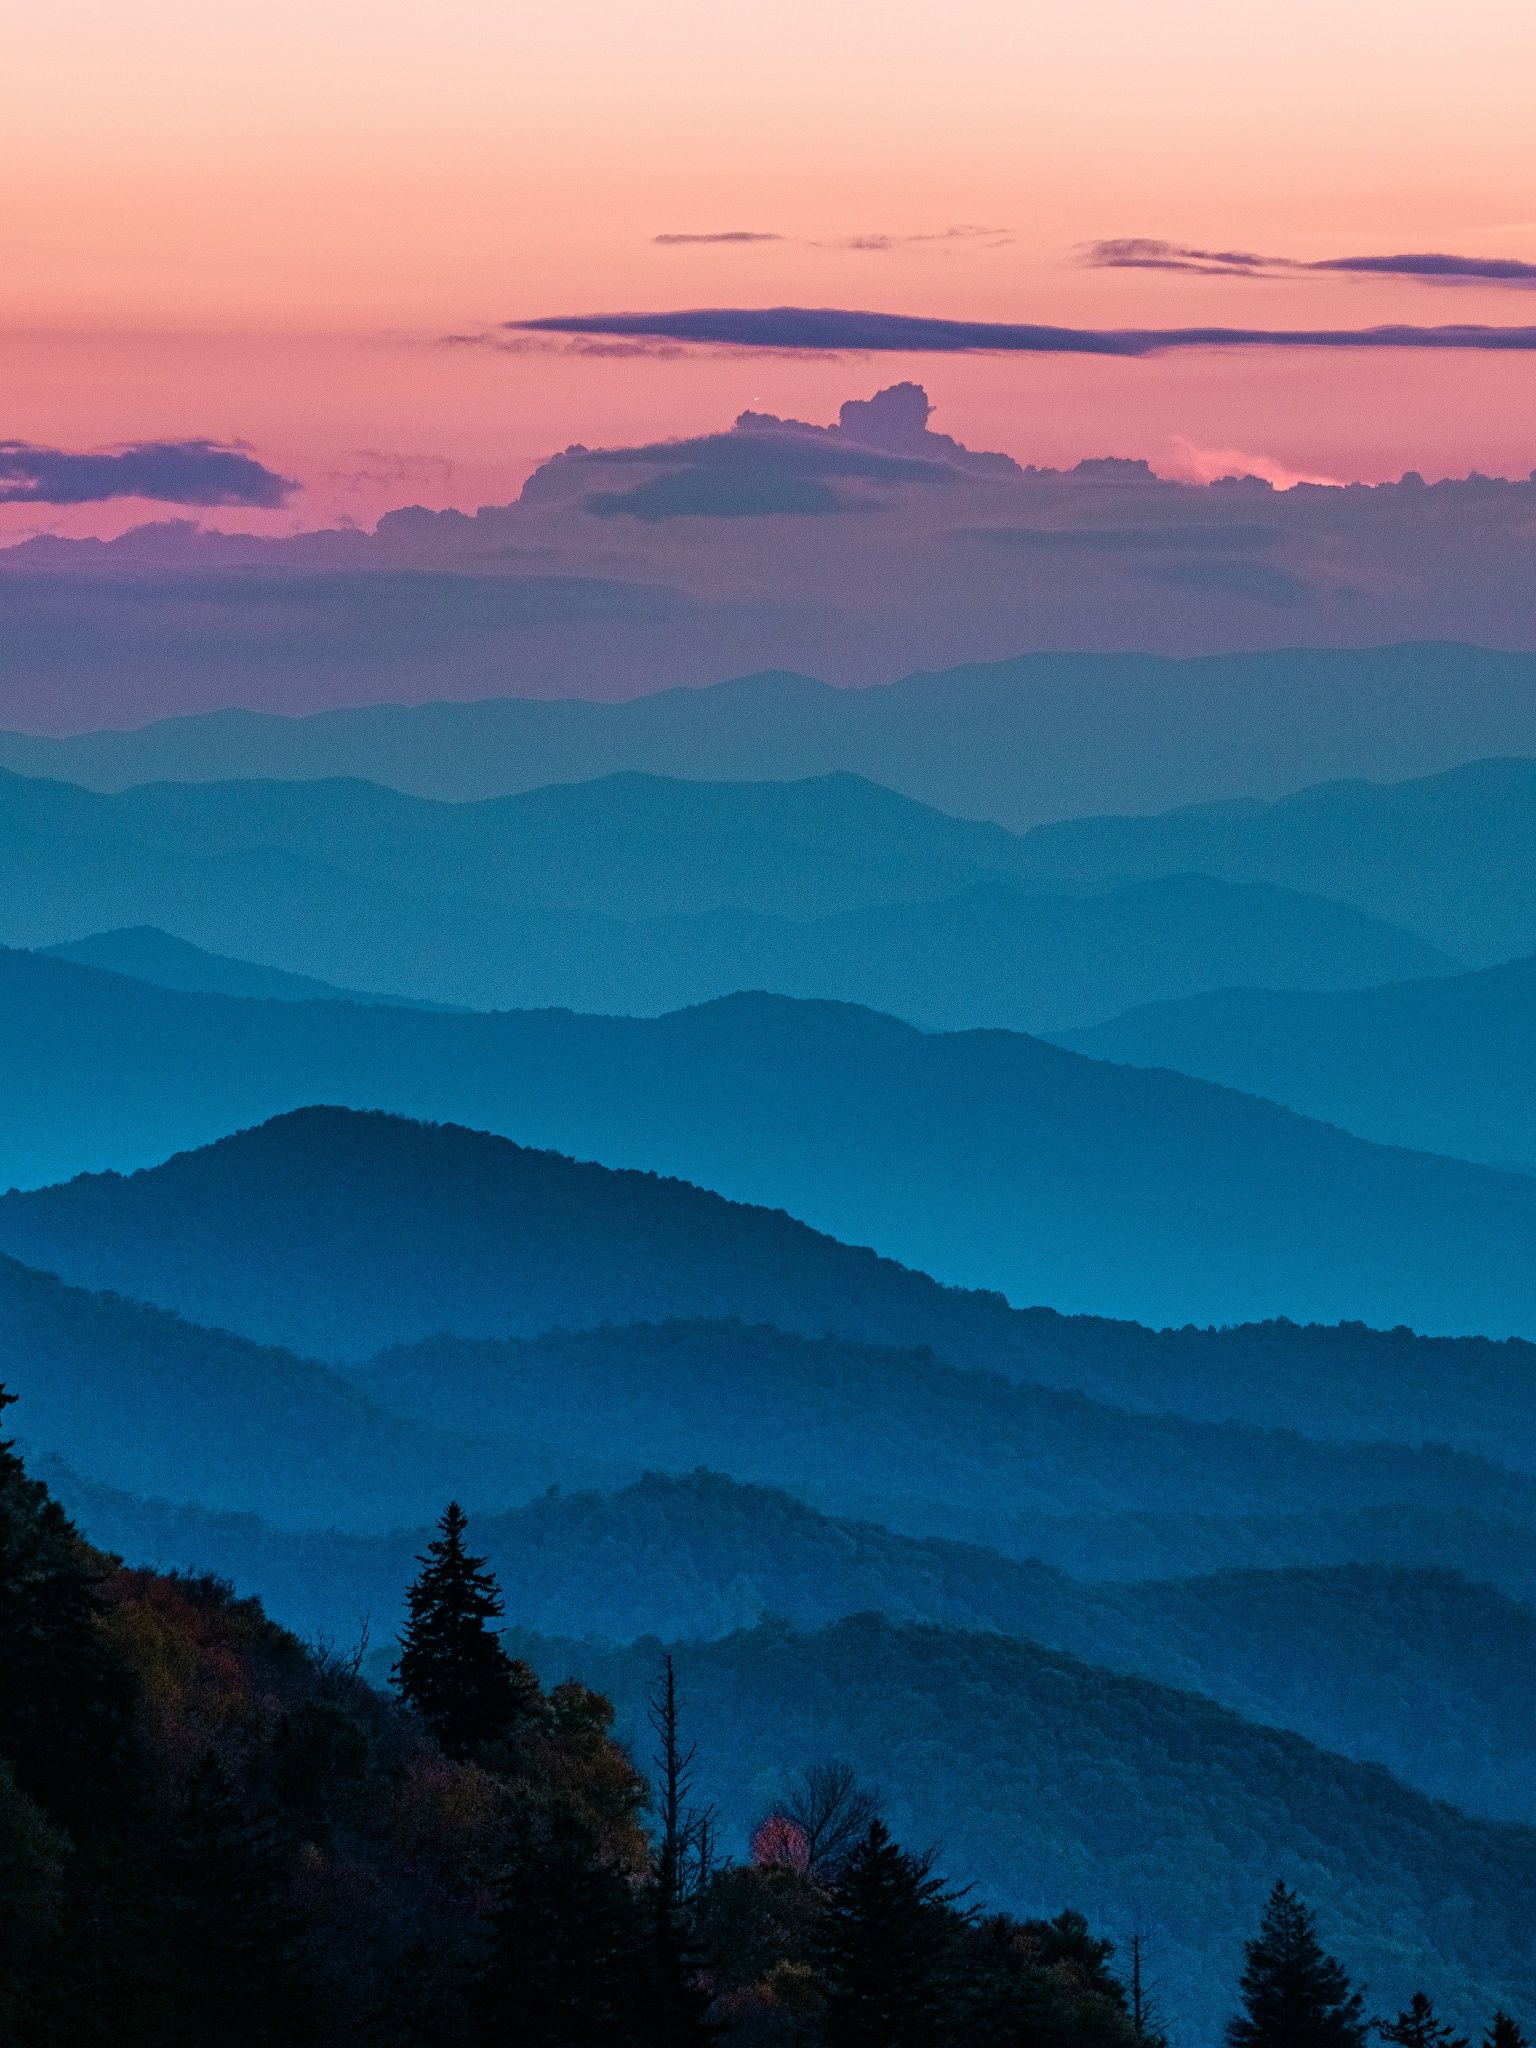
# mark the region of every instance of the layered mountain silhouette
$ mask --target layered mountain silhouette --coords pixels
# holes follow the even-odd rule
[[[1536,1331],[1531,1252],[1536,1233],[1536,1181],[1459,1162],[1377,1147],[1263,1102],[1184,1077],[1107,1065],[1014,1033],[927,1034],[858,1008],[745,995],[648,1022],[545,1012],[463,1017],[343,1004],[267,1004],[173,993],[50,959],[1,955],[0,1047],[6,1112],[0,1181],[50,1181],[81,1167],[130,1167],[300,1104],[327,1101],[459,1121],[611,1165],[676,1175],[739,1200],[789,1210],[815,1227],[960,1284],[1001,1289],[1013,1300],[1157,1323],[1344,1319],[1501,1336]],[[481,1137],[436,1138],[444,1153],[405,1165],[420,1136],[380,1139],[395,1165],[397,1197],[430,1209],[467,1166],[452,1149],[510,1159]],[[297,1193],[339,1153],[337,1128],[296,1124],[282,1172]],[[4,1241],[22,1216],[88,1206],[86,1191],[6,1202]],[[128,1215],[153,1180],[110,1191]]]
[[[415,1007],[407,997],[374,995],[338,987],[325,981],[209,952],[153,926],[144,925],[97,933],[44,949],[52,957],[128,976],[161,987],[192,993],[211,993],[256,999],[298,1002],[317,1001],[388,1002]]]
[[[550,1483],[704,1464],[919,1530],[990,1534],[1018,1549],[1042,1516],[1158,1515],[1170,1501],[1209,1518],[1317,1514],[1405,1503],[1438,1515],[1499,1516],[1536,1529],[1536,1475],[1432,1443],[1311,1440],[1296,1433],[1126,1409],[1068,1390],[953,1366],[928,1351],[721,1321],[560,1330],[512,1343],[442,1336],[386,1352],[347,1376],[304,1356],[126,1298],[127,1287],[196,1306],[216,1323],[307,1321],[307,1335],[371,1335],[391,1321],[514,1320],[545,1327],[562,1312],[558,1277],[585,1248],[594,1278],[587,1315],[622,1314],[640,1289],[678,1301],[754,1290],[790,1318],[939,1325],[953,1303],[955,1345],[1028,1365],[1030,1319],[954,1294],[770,1216],[646,1178],[582,1170],[607,1205],[537,1157],[517,1215],[483,1162],[458,1213],[399,1209],[392,1235],[355,1198],[323,1224],[317,1203],[283,1203],[270,1173],[247,1172],[239,1201],[217,1199],[206,1173],[155,1192],[164,1238],[110,1241],[100,1205],[72,1255],[34,1245],[77,1281],[84,1267],[119,1291],[94,1292],[8,1259],[0,1266],[0,1332],[28,1443],[104,1483],[283,1518],[369,1526],[459,1490],[480,1510],[504,1507]],[[473,1206],[492,1217],[478,1240],[458,1241]],[[476,1296],[462,1285],[477,1264],[492,1276]],[[200,1203],[205,1225],[195,1233],[179,1196]],[[1509,1442],[1530,1441],[1510,1405]],[[182,1265],[153,1253],[180,1239]],[[1098,1326],[1067,1332],[1090,1349]],[[1447,1432],[1462,1420],[1446,1401]]]
[[[1536,1644],[1536,1612],[1454,1573],[1373,1567],[1235,1572],[1182,1581],[1098,1586],[976,1546],[900,1536],[875,1524],[819,1514],[789,1494],[698,1471],[674,1477],[653,1473],[617,1493],[551,1493],[512,1513],[476,1517],[473,1541],[489,1560],[519,1627],[614,1639],[725,1635],[772,1615],[804,1629],[863,1612],[1024,1637],[1101,1665],[1197,1690],[1255,1719],[1291,1728],[1335,1750],[1386,1765],[1411,1784],[1493,1818],[1530,1820],[1536,1813],[1536,1742],[1529,1727],[1528,1681]],[[45,1476],[95,1542],[137,1564],[220,1575],[260,1595],[271,1613],[304,1632],[343,1641],[366,1614],[378,1633],[398,1626],[404,1588],[431,1532],[422,1528],[372,1536],[276,1528],[257,1519],[147,1501],[82,1480],[55,1462]]]
[[[0,937],[133,972],[134,960],[77,934],[82,923],[159,927],[204,951],[242,955],[295,975],[480,1007],[566,1007],[650,1015],[745,988],[862,1001],[925,1024],[1060,1027],[1102,1020],[1137,1002],[1244,982],[1280,988],[1349,986],[1445,971],[1456,963],[1423,940],[1364,911],[1296,891],[1188,874],[1066,893],[1013,883],[1026,843],[996,827],[956,820],[849,775],[802,783],[716,785],[627,776],[477,804],[432,803],[360,782],[159,784],[111,796],[0,773],[0,831],[10,878]],[[259,975],[192,973],[149,978],[263,996]]]
[[[641,919],[730,907],[803,918],[869,905],[939,898],[1022,865],[1021,840],[1000,827],[952,816],[849,773],[794,781],[705,782],[627,773],[479,802],[430,801],[364,780],[158,782],[107,795],[58,781],[0,774],[0,816],[20,847],[34,834],[123,844],[198,861],[274,848],[332,871],[439,896]]]
[[[1181,1071],[1269,1097],[1383,1143],[1414,1146],[1536,1172],[1536,956],[1468,974],[1340,994],[1280,993],[1244,988],[1138,1009],[1092,1030],[1064,1034],[1061,1041],[1096,1057]]]
[[[958,1369],[933,1352],[721,1321],[608,1326],[509,1342],[439,1338],[384,1352],[362,1368],[362,1384],[378,1404],[441,1428],[517,1428],[554,1442],[622,1444],[628,1456],[654,1468],[701,1463],[876,1514],[903,1527],[940,1526],[947,1506],[998,1519],[1048,1513],[1156,1512],[1173,1499],[1186,1511],[1247,1515],[1288,1499],[1317,1509],[1403,1499],[1458,1512],[1527,1514],[1533,1459],[1526,1446],[1532,1392],[1520,1388],[1499,1406],[1510,1473],[1490,1469],[1499,1452],[1448,1449],[1445,1440],[1480,1436],[1491,1418],[1475,1393],[1444,1388],[1431,1438],[1408,1417],[1323,1441],[1264,1423],[1213,1421],[1179,1413],[1185,1333],[1169,1333],[1153,1349],[1142,1391],[1164,1405],[1135,1409],[1031,1378],[1008,1380],[995,1371],[1010,1336],[1016,1370],[1029,1374],[1031,1318],[1020,1318],[991,1351],[976,1345],[982,1369]],[[1295,1381],[1326,1365],[1330,1349],[1297,1332],[1288,1358]],[[1047,1370],[1066,1371],[1070,1344],[1085,1358],[1103,1326],[1070,1324]],[[1382,1361],[1374,1392],[1383,1410],[1410,1374]],[[952,1326],[955,1352],[980,1335],[961,1296]],[[1227,1369],[1240,1372],[1248,1349],[1238,1340],[1224,1346]]]
[[[844,690],[782,672],[611,703],[496,698],[471,704],[386,705],[293,718],[250,711],[219,712],[57,740],[10,733],[0,738],[0,765],[115,789],[155,779],[358,776],[433,797],[483,797],[630,770],[702,779],[795,778],[849,770],[942,808],[1023,829],[1053,819],[1237,798],[1272,797],[1340,776],[1385,779],[1427,775],[1482,756],[1536,754],[1536,668],[1530,655],[1447,644],[1377,648],[1313,649],[1176,659],[1136,654],[1036,655],[912,676],[890,685]]]
[[[833,1414],[893,1491],[914,1487],[906,1431],[923,1444],[930,1478],[955,1459],[960,1499],[979,1498],[994,1443],[1030,1439],[1037,1456],[1058,1456],[1068,1501],[1081,1508],[1114,1461],[1092,1441],[1092,1404],[1048,1395],[1063,1388],[1140,1417],[1127,1477],[1158,1506],[1157,1431],[1167,1415],[1352,1441],[1431,1444],[1536,1469],[1536,1353],[1529,1344],[1285,1323],[1165,1331],[1008,1305],[1001,1296],[952,1288],[769,1211],[654,1175],[578,1163],[472,1132],[341,1110],[302,1110],[125,1179],[110,1174],[0,1200],[0,1242],[36,1266],[309,1354],[364,1361],[375,1398],[452,1430],[541,1426],[580,1439],[597,1418],[643,1462],[712,1462],[779,1481],[807,1478],[813,1453],[829,1479],[853,1480]],[[794,1405],[802,1429],[786,1437],[773,1420]],[[1271,1463],[1289,1440],[1270,1438]]]
[[[1410,929],[1471,965],[1490,964],[1529,953],[1536,944],[1536,866],[1529,854],[1536,837],[1536,761],[1487,758],[1415,782],[1322,784],[1270,803],[1243,801],[1176,811],[1155,817],[1083,817],[1029,833],[1023,870],[1042,884],[1176,875],[1188,871],[1315,892],[1355,905]]]
[[[388,1525],[405,1514],[426,1514],[456,1489],[499,1503],[516,1500],[585,1464],[595,1476],[605,1472],[601,1459],[564,1458],[507,1434],[498,1440],[403,1421],[371,1402],[356,1384],[319,1363],[221,1331],[204,1329],[137,1301],[85,1291],[0,1257],[0,1340],[7,1390],[19,1399],[18,1421],[26,1442],[111,1484],[141,1493],[172,1489],[181,1497],[295,1521]]]
[[[1372,1508],[1339,1508],[1303,1515],[1231,1517],[1167,1509],[1151,1514],[961,1517],[932,1526],[959,1540],[980,1540],[1009,1554],[1052,1564],[1069,1575],[1125,1583],[1160,1577],[1187,1579],[1237,1569],[1270,1572],[1298,1568],[1327,1570],[1357,1564],[1446,1572],[1494,1587],[1527,1606],[1536,1607],[1536,1532],[1507,1516],[1427,1509],[1409,1501]]]

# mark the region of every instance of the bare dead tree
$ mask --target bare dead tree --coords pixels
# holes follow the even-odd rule
[[[828,1760],[805,1767],[789,1783],[780,1811],[804,1836],[807,1872],[816,1878],[832,1877],[880,1813],[880,1799],[874,1790],[862,1784],[852,1766],[841,1760]]]
[[[350,1648],[344,1648],[329,1634],[322,1632],[313,1637],[309,1646],[317,1691],[322,1697],[334,1699],[353,1699],[363,1687],[362,1673],[370,1649],[371,1619],[366,1615],[360,1618],[357,1640]]]
[[[1146,1972],[1144,1956],[1146,1944],[1145,1937],[1139,1932],[1131,1934],[1129,1945],[1131,1961],[1129,1995],[1131,2020],[1136,2039],[1150,2048],[1167,2048],[1167,2036],[1163,2020],[1155,1999],[1154,1987]]]
[[[666,1654],[648,1704],[648,1721],[658,1744],[652,1760],[657,1779],[659,1816],[661,1827],[657,1873],[660,1904],[664,1913],[676,1912],[706,1881],[714,1856],[716,1817],[713,1806],[698,1808],[691,1804],[698,1744],[682,1742],[679,1699],[673,1658]]]

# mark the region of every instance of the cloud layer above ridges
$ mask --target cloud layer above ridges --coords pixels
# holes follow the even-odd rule
[[[299,485],[264,465],[242,447],[203,439],[135,443],[105,452],[76,452],[19,441],[0,441],[0,503],[71,506],[133,498],[184,506],[280,509],[297,493]]]
[[[1092,242],[1082,250],[1082,261],[1091,268],[1159,270],[1191,275],[1258,279],[1353,276],[1406,280],[1436,284],[1468,284],[1530,288],[1536,285],[1536,264],[1525,259],[1435,252],[1351,255],[1319,259],[1301,259],[1240,250],[1203,248],[1156,237],[1119,237]]]
[[[1191,349],[1454,350],[1536,351],[1536,325],[1500,326],[1460,322],[1433,326],[1398,323],[1359,328],[1264,328],[1215,325],[1159,328],[1086,328],[844,309],[785,306],[765,308],[705,308],[677,311],[553,315],[506,323],[502,333],[737,348],[844,353],[972,354],[976,353],[1067,354],[1138,358]]]

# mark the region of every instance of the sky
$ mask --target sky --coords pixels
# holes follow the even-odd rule
[[[527,320],[789,306],[1102,331],[1207,328],[1344,333],[1378,325],[1536,327],[1536,279],[1478,273],[1536,262],[1536,154],[1528,140],[1536,13],[1524,0],[1092,0],[731,0],[575,0],[540,9],[491,0],[49,0],[0,0],[7,87],[0,137],[0,535],[118,533],[157,501],[37,482],[5,483],[7,444],[72,456],[152,443],[238,446],[289,488],[200,510],[209,522],[273,533],[378,514],[403,502],[465,507],[508,500],[542,458],[568,444],[621,445],[718,428],[744,407],[828,420],[849,391],[920,376],[951,434],[1031,463],[1143,454],[1164,474],[1202,478],[1239,466],[1279,481],[1528,472],[1536,465],[1536,352],[1523,348],[1182,347],[1143,356],[739,347],[529,332]],[[1454,255],[1456,277],[1314,267],[1407,254]],[[1093,247],[1130,238],[1167,247],[1125,259]],[[1264,262],[1221,265],[1174,251],[1237,252]]]

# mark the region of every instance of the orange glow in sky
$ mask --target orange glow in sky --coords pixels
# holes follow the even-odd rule
[[[1259,280],[1082,267],[1076,251],[1097,237],[1141,235],[1304,258],[1411,249],[1536,258],[1536,152],[1530,142],[1536,8],[1521,0],[787,0],[566,0],[542,9],[485,0],[0,0],[7,111],[0,133],[0,437],[79,449],[144,438],[239,438],[307,488],[291,507],[245,519],[275,529],[415,500],[469,505],[506,496],[552,447],[706,430],[748,405],[826,418],[841,398],[904,374],[925,378],[947,431],[1040,463],[1121,451],[1188,475],[1234,451],[1282,476],[1363,477],[1482,468],[1522,474],[1536,464],[1536,356],[1184,355],[1134,363],[1051,359],[599,358],[444,349],[439,337],[542,313],[787,303],[1097,326],[1536,322],[1536,290],[1304,274]],[[114,531],[144,507],[0,507],[2,530]],[[660,246],[655,236],[746,230],[777,240]]]

